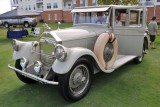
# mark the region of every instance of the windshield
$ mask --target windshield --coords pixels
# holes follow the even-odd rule
[[[84,12],[82,13],[74,13],[74,24],[106,24],[107,22],[108,16],[108,12]]]

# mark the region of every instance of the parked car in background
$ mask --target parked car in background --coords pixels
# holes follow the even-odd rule
[[[0,25],[2,25],[2,21],[0,19]]]
[[[68,101],[75,101],[79,100],[85,96],[89,90],[92,84],[93,74],[100,72],[110,73],[114,71],[121,66],[128,62],[132,60],[138,64],[142,62],[144,57],[144,45],[145,40],[146,14],[146,7],[130,6],[109,5],[107,6],[102,6],[82,7],[73,9],[72,11],[74,18],[74,26],[70,28],[64,29],[60,29],[52,31],[49,30],[43,33],[38,41],[33,41],[27,42],[21,41],[14,39],[12,45],[14,50],[13,55],[15,62],[15,66],[8,65],[8,67],[16,72],[17,76],[21,81],[25,83],[30,84],[37,82],[59,86],[59,90],[62,96]],[[122,24],[117,26],[115,19],[118,17]]]
[[[15,18],[16,19],[1,19],[1,23],[3,24],[0,24],[7,28],[10,26],[15,25],[13,26],[18,25],[23,25],[24,27],[28,27],[32,26],[35,27],[37,23],[35,18],[31,18],[27,17],[28,18],[23,18],[19,19]]]

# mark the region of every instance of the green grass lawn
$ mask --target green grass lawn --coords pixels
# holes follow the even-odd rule
[[[160,36],[157,37],[156,42],[156,49],[149,49],[142,63],[137,65],[132,62],[132,61],[121,67],[112,73],[108,74],[104,73],[99,73],[94,76],[94,80],[91,88],[89,92],[86,97],[79,101],[74,103],[67,102],[62,98],[58,92],[58,88],[57,86],[38,84],[27,85],[23,83],[17,78],[15,74],[12,70],[8,69],[7,65],[10,64],[14,65],[14,62],[12,58],[12,52],[13,50],[11,44],[11,39],[6,39],[6,34],[7,30],[4,28],[0,28],[0,107],[64,107],[62,106],[69,107],[159,107],[160,105]],[[19,39],[24,41],[37,40],[37,37],[23,37],[23,39]],[[65,27],[71,26],[71,24],[65,24]]]

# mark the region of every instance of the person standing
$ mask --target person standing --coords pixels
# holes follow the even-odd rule
[[[149,33],[150,39],[151,48],[154,49],[155,49],[154,42],[156,38],[156,37],[158,34],[158,26],[156,21],[156,17],[154,16],[153,16],[148,26]]]

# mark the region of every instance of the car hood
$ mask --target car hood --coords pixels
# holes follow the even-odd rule
[[[57,36],[63,41],[73,40],[78,39],[87,38],[97,36],[102,33],[106,31],[104,30],[107,29],[103,26],[77,26],[69,28],[65,29],[62,29],[49,32],[52,33],[50,34],[54,36],[55,33],[56,35]]]

